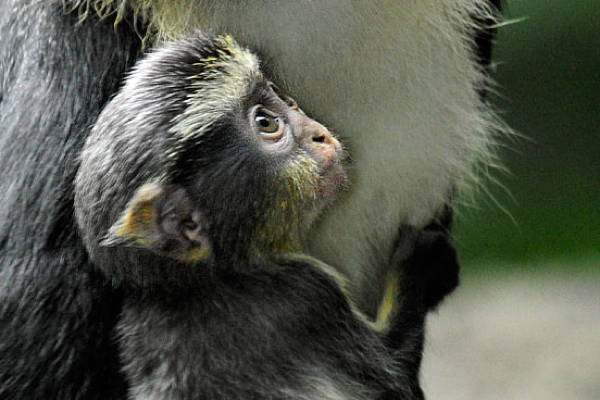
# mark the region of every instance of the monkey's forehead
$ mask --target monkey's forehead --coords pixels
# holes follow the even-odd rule
[[[197,60],[191,60],[191,64],[197,68],[198,73],[188,77],[189,80],[202,82],[215,80],[218,81],[215,86],[220,86],[219,83],[225,85],[233,83],[229,78],[233,78],[241,81],[237,83],[243,84],[243,80],[260,73],[258,58],[248,50],[238,45],[232,37],[228,35],[220,35],[207,40],[200,39],[195,41],[192,39],[189,43],[198,50]]]
[[[253,53],[239,45],[232,37],[227,35],[213,36],[200,36],[165,43],[150,54],[138,64],[130,76],[125,92],[140,101],[135,101],[130,97],[125,101],[134,102],[138,105],[146,103],[155,109],[159,103],[166,107],[178,110],[171,122],[170,132],[179,139],[186,140],[196,136],[201,136],[225,115],[230,114],[240,101],[248,96],[258,82],[266,82],[261,72],[259,60]]]
[[[192,65],[199,68],[199,73],[186,77],[192,89],[189,93],[186,101],[187,105],[186,110],[174,120],[173,133],[179,135],[184,139],[194,136],[201,135],[223,116],[231,112],[241,99],[247,96],[252,87],[252,83],[263,79],[259,66],[258,58],[248,50],[239,46],[230,36],[217,36],[211,41],[211,45],[204,48],[203,55]]]
[[[247,49],[242,47],[229,35],[209,36],[199,34],[187,38],[163,43],[138,62],[127,79],[125,91],[132,95],[146,93],[151,90],[156,95],[163,95],[166,99],[170,98],[169,94],[174,95],[185,93],[190,99],[208,97],[220,98],[224,100],[239,99],[250,84],[263,79],[258,58]]]

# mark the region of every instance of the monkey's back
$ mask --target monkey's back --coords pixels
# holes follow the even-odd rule
[[[386,393],[398,395],[402,390],[408,391],[380,337],[355,318],[338,287],[321,272],[308,264],[290,263],[285,265],[236,266],[208,275],[202,284],[173,291],[149,291],[142,297],[131,297],[126,300],[125,312],[119,327],[122,337],[122,354],[128,373],[138,385],[130,390],[135,399],[160,398],[177,399],[184,395],[205,399],[375,399]]]

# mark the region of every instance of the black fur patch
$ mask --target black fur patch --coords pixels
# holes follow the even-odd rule
[[[5,1],[0,18],[0,168],[0,304],[0,399],[117,399],[125,397],[126,384],[121,374],[112,332],[121,306],[121,295],[107,284],[89,261],[74,225],[72,186],[77,167],[76,157],[85,137],[103,105],[118,88],[124,72],[133,62],[138,52],[139,39],[123,25],[116,32],[112,24],[91,19],[79,25],[73,16],[65,14],[60,4],[25,0]]]

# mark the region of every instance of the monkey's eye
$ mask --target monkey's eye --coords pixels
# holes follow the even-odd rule
[[[271,140],[277,140],[282,137],[284,130],[284,123],[282,119],[263,107],[258,105],[254,110],[252,119],[256,130],[263,138]]]
[[[257,128],[260,132],[269,134],[277,132],[279,128],[279,119],[275,118],[268,114],[262,112],[258,112],[255,117],[255,123]]]

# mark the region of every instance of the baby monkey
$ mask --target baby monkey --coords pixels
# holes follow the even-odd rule
[[[168,43],[138,63],[115,98],[105,107],[84,147],[76,183],[75,208],[81,234],[93,261],[125,294],[124,309],[117,327],[121,357],[131,399],[197,399],[224,400],[275,399],[320,400],[419,399],[419,393],[402,373],[384,343],[384,337],[363,321],[343,292],[342,280],[323,263],[299,253],[305,232],[346,181],[340,143],[324,126],[305,115],[292,99],[281,94],[263,74],[257,57],[227,36],[201,36]]]

